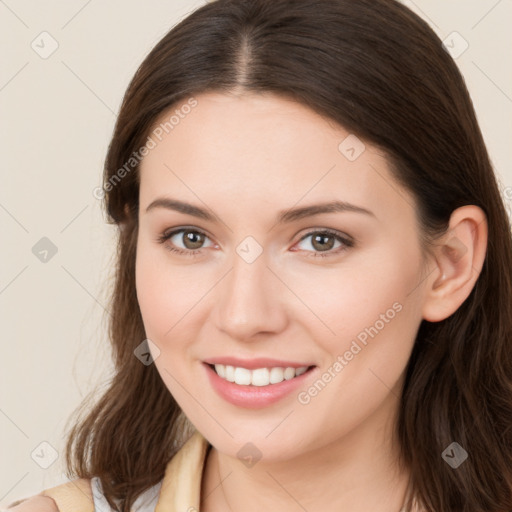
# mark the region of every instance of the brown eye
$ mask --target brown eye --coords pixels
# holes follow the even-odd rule
[[[348,236],[336,231],[324,230],[309,232],[299,242],[299,244],[306,244],[301,249],[305,250],[310,253],[309,256],[318,257],[318,256],[322,257],[333,256],[353,246],[355,242]],[[310,239],[309,244],[305,241]]]
[[[194,230],[182,230],[183,234],[182,238],[185,248],[192,250],[199,249],[204,242],[205,235],[201,233]]]
[[[157,239],[158,242],[164,245],[166,249],[179,254],[192,256],[200,254],[203,248],[208,247],[204,245],[206,240],[210,240],[210,238],[200,230],[191,228],[182,228],[162,233]],[[210,241],[210,245],[214,245]]]
[[[332,235],[321,234],[317,234],[312,237],[312,246],[319,251],[329,250],[333,248],[335,241],[334,236]]]

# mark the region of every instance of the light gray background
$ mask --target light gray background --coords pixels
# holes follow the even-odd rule
[[[46,1],[0,0],[0,39],[4,49],[0,72],[1,156],[0,220],[1,228],[0,305],[2,333],[2,355],[0,361],[0,507],[65,481],[63,460],[64,430],[73,410],[90,389],[106,381],[111,372],[104,314],[110,285],[115,228],[106,224],[99,202],[92,193],[101,182],[102,165],[124,91],[135,70],[149,50],[176,23],[204,2],[187,0],[151,1],[92,0]],[[406,0],[406,4],[430,23],[435,32],[458,52],[470,45],[456,60],[465,77],[477,111],[479,121],[509,208],[512,201],[512,172],[510,168],[512,132],[511,0]],[[42,263],[31,250],[42,237],[48,237],[59,251]],[[46,469],[40,466],[51,462],[54,452],[58,458]],[[50,56],[46,55],[56,42],[59,48]]]

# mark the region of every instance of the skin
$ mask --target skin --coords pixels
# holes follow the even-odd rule
[[[16,507],[8,508],[14,512],[59,512],[57,506],[55,502],[52,498],[45,496],[39,495],[35,495],[28,499],[15,506]]]
[[[438,240],[431,253],[422,252],[415,200],[393,177],[383,153],[365,141],[366,150],[353,162],[337,149],[350,132],[300,104],[274,95],[208,93],[196,96],[198,103],[144,158],[141,165],[139,223],[136,271],[137,294],[147,336],[158,348],[154,361],[161,377],[189,419],[213,446],[206,463],[202,485],[202,512],[280,510],[332,510],[397,512],[403,503],[409,474],[397,465],[398,451],[394,427],[404,373],[421,320],[439,321],[451,315],[468,296],[482,267],[487,239],[486,217],[477,206],[467,205],[453,212],[448,233]],[[295,392],[272,405],[258,410],[234,406],[218,396],[209,383],[202,361],[213,356],[270,357],[317,365],[299,391],[305,391],[346,352],[357,335],[372,325],[397,302],[402,308],[308,404],[301,404]],[[354,212],[322,213],[284,224],[275,223],[280,210],[341,199],[371,211],[373,215]],[[157,197],[175,198],[209,210],[219,218],[212,222],[165,208],[146,209]],[[162,244],[156,240],[163,232],[184,227],[198,229],[207,235],[196,257],[170,252],[169,246],[191,251],[195,248],[180,232]],[[355,239],[354,245],[338,251],[342,243],[331,237],[330,257],[313,257],[322,252],[309,236],[328,228]],[[250,235],[264,251],[249,264],[235,250]],[[248,441],[257,447],[263,456],[253,467],[245,467],[236,454]]]

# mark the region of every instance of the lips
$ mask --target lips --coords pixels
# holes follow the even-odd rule
[[[203,362],[211,385],[220,397],[234,405],[246,408],[261,408],[276,403],[304,384],[305,379],[311,379],[310,375],[318,368],[314,365],[293,361],[287,361],[264,358],[260,358],[249,360],[243,360],[232,357],[211,358]]]

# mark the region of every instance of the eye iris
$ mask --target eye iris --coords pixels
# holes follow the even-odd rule
[[[184,239],[185,245],[187,248],[192,250],[200,248],[201,246],[204,242],[204,235],[195,231],[191,230],[185,230],[184,233]],[[191,242],[193,246],[191,248],[188,244],[188,242]],[[194,239],[200,239],[195,241],[194,240]]]
[[[334,243],[334,239],[331,235],[323,234],[318,234],[313,236],[312,240],[312,244],[314,248],[320,250],[320,251],[327,250],[331,249],[333,247]],[[329,240],[330,238],[331,242],[332,243],[325,243],[326,239]],[[322,242],[319,246],[316,245],[319,240]]]

